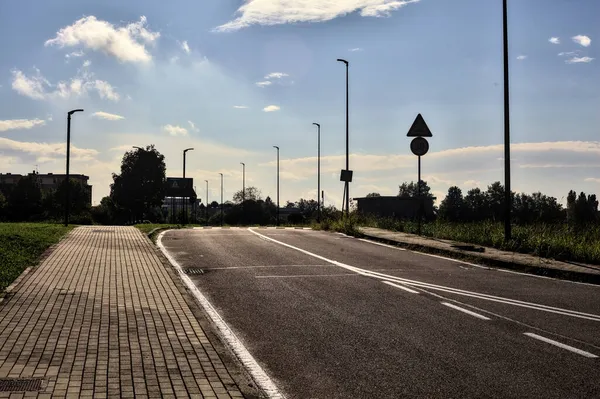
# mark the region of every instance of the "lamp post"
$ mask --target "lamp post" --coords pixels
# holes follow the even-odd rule
[[[66,184],[65,212],[65,226],[68,226],[69,222],[70,195],[70,133],[71,117],[73,113],[79,112],[83,112],[83,109],[76,109],[74,110],[68,111],[67,126],[67,137],[66,160],[66,176],[65,180]]]
[[[223,173],[219,173],[221,177],[221,228],[223,225],[223,189]]]
[[[508,31],[507,0],[503,0],[503,46],[504,68],[504,157],[505,179],[505,241],[511,240],[511,210],[512,206],[511,195],[510,150],[510,120],[509,97],[509,72]]]
[[[346,170],[349,171],[349,61],[342,59],[337,59],[337,61],[345,64],[346,68]],[[349,213],[349,182],[345,181],[345,185],[346,217]]]
[[[320,186],[320,137],[321,125],[318,123],[313,123],[313,125],[317,126],[318,130],[318,174],[317,172],[318,178],[317,200],[318,208],[318,222],[322,221],[321,220],[321,210],[320,191],[321,193]]]
[[[272,146],[277,149],[277,226],[281,225],[280,224],[280,212],[279,193],[279,152],[280,150],[278,146]]]
[[[194,148],[188,148],[184,150],[183,151],[183,177],[185,180],[186,170],[186,153],[189,151],[194,150]],[[183,199],[182,203],[182,207],[184,214],[184,223],[188,222],[187,221],[187,206],[186,201],[187,197],[184,196]],[[183,190],[187,189],[187,184],[186,186],[184,181],[184,185],[185,189]]]
[[[243,182],[242,199],[242,203],[246,202],[245,201],[245,163],[241,162],[240,163],[243,167]]]
[[[208,205],[209,205],[208,201],[209,197],[208,198],[209,188],[209,184],[208,180],[205,180],[206,184],[206,207],[205,205],[206,213],[206,224],[208,227]]]

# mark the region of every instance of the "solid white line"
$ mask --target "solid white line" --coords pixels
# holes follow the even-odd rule
[[[525,333],[523,334],[532,338],[536,339],[570,351],[583,356],[590,358],[597,358],[598,356],[591,353],[573,347],[541,336],[533,333]]]
[[[383,283],[403,290],[407,292],[415,294],[419,294],[419,292],[415,290],[411,289],[401,285],[392,283],[388,281],[383,281]]]
[[[180,277],[197,300],[202,306],[220,332],[225,341],[233,351],[241,362],[246,368],[259,387],[267,394],[268,398],[277,399],[283,399],[284,396],[249,352],[235,334],[229,327],[209,301],[200,291],[191,280],[183,271],[181,267],[178,263],[168,252],[162,243],[162,236],[168,231],[163,231],[158,235],[157,244],[162,252],[179,273]]]
[[[275,268],[282,267],[280,268],[289,267],[332,267],[333,265],[328,264],[326,265],[268,265],[246,266],[241,266],[223,267],[207,268],[203,268],[203,270],[219,270],[240,269],[264,268]]]
[[[485,320],[490,320],[490,318],[463,308],[457,306],[446,302],[440,302],[443,303],[441,304],[446,306],[465,313],[480,319]]]
[[[259,276],[255,276],[255,278],[285,278],[316,277],[327,277],[348,276],[358,276],[358,274],[352,273],[347,273],[343,274],[339,274],[321,275],[273,275]]]
[[[402,251],[406,251],[406,249],[390,245],[377,242],[366,239],[363,239],[361,238],[357,240],[380,246],[398,250]]]
[[[355,267],[321,256],[291,245],[274,239],[249,229],[254,234],[264,240],[273,242],[316,258],[362,275],[377,278],[394,282],[407,284],[413,286],[432,289],[464,296],[473,297],[484,300],[503,303],[515,306],[523,307],[558,314],[600,322],[600,315],[592,314],[527,302],[464,290],[432,284],[419,281],[402,278]]]

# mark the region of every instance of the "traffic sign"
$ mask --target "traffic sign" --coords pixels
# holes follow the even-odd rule
[[[354,171],[348,170],[341,170],[340,181],[349,182],[347,183],[352,182],[353,172]]]
[[[428,151],[429,150],[429,146],[428,142],[425,138],[421,137],[416,137],[411,141],[410,148],[414,155],[421,156],[425,155]]]
[[[421,115],[422,114],[418,114],[409,131],[407,135],[409,137],[432,137],[432,134],[426,123]]]

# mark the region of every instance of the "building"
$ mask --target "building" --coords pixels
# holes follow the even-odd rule
[[[43,192],[49,192],[57,189],[66,178],[66,174],[55,174],[51,173],[45,174],[40,174],[34,171],[26,176],[35,176],[42,191]],[[0,190],[5,190],[10,191],[12,187],[16,185],[24,176],[20,174],[16,174],[8,173],[4,174],[0,173]],[[91,207],[92,199],[92,186],[88,184],[89,177],[81,174],[69,174],[70,179],[79,182],[88,191],[88,203]],[[8,191],[3,194],[7,195]]]
[[[418,198],[412,197],[386,196],[371,197],[353,198],[357,203],[357,211],[361,214],[366,216],[387,217],[399,219],[412,219],[417,218],[419,209],[420,202]],[[428,219],[434,217],[434,204],[435,198],[423,198],[423,216]]]

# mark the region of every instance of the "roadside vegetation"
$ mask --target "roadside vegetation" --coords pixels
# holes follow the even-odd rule
[[[51,246],[57,243],[73,227],[65,227],[59,224],[29,223],[0,223],[0,291],[4,291],[27,267],[36,265],[41,255]]]

